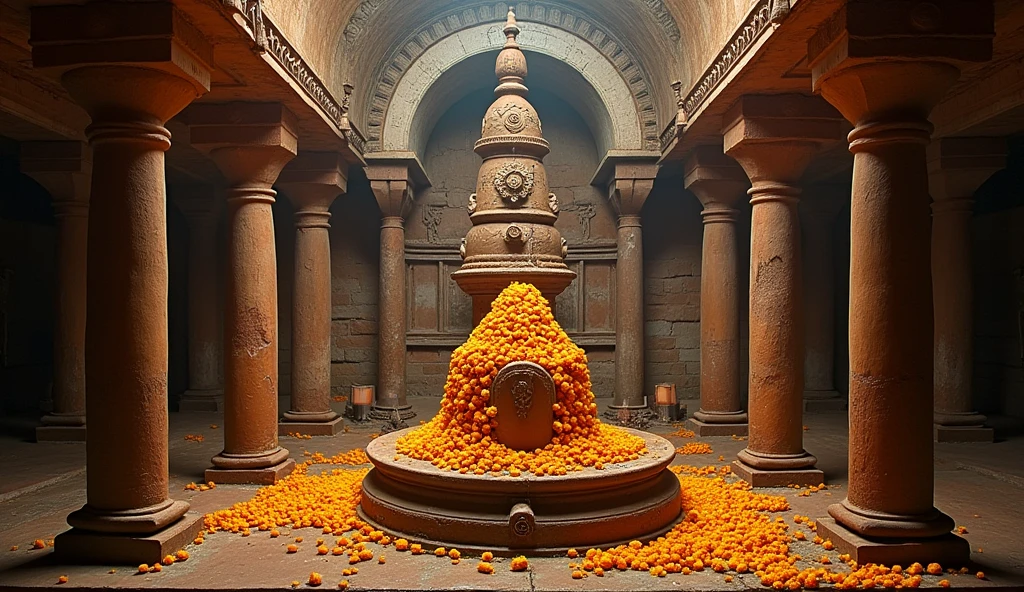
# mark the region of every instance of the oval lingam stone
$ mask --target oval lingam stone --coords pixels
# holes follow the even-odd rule
[[[526,361],[510,362],[499,371],[491,389],[491,396],[498,411],[497,441],[508,447],[517,450],[531,450],[548,445],[553,435],[553,415],[552,406],[556,399],[555,385],[549,373],[538,364]]]

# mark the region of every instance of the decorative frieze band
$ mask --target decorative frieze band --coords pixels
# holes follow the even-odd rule
[[[267,18],[262,8],[262,0],[222,0],[222,5],[229,10],[236,12],[242,19],[242,25],[253,39],[255,48],[262,53],[269,53],[304,91],[321,109],[347,139],[350,145],[362,153],[365,147],[365,139],[347,118],[352,86],[348,84],[344,85],[345,95],[340,104],[315,73],[307,65],[273,22]]]
[[[699,80],[684,97],[681,93],[678,84],[674,84],[679,110],[677,115],[662,132],[660,139],[660,148],[664,151],[675,137],[677,132],[705,102],[712,93],[727,76],[760,36],[774,24],[778,24],[789,14],[789,0],[758,0],[749,13],[743,25],[739,27],[712,63],[704,72]]]

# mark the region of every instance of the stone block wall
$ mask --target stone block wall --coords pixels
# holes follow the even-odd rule
[[[350,181],[350,192],[336,201],[332,209],[331,249],[332,253],[332,391],[334,395],[348,395],[352,384],[377,384],[378,311],[377,307],[379,287],[379,238],[380,214],[374,197],[365,181],[354,176]]]
[[[700,323],[701,267],[703,229],[700,204],[696,197],[683,189],[683,179],[677,175],[658,178],[642,212],[644,236],[645,391],[651,397],[657,383],[675,383],[678,399],[700,399]],[[738,223],[741,307],[741,363],[744,373],[747,359],[745,331],[746,323],[746,262],[749,258],[749,215],[744,215]],[[741,384],[742,393],[747,391],[744,380]]]
[[[56,230],[48,193],[31,179],[19,172],[16,145],[0,137],[0,415],[21,412],[31,413],[51,407],[52,351],[55,280],[55,250]]]
[[[1024,198],[1019,190],[1024,181],[1024,140],[1011,141],[1006,170],[997,173],[975,193],[975,217],[973,221],[974,343],[974,403],[978,411],[988,414],[1001,414],[1024,418],[1024,232]]]

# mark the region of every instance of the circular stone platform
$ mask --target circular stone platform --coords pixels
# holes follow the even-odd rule
[[[669,531],[681,514],[679,481],[676,475],[666,469],[675,457],[675,447],[665,439],[650,433],[621,428],[645,440],[648,453],[629,463],[606,465],[603,470],[589,468],[563,476],[535,476],[527,473],[519,477],[463,474],[402,456],[395,460],[397,440],[417,427],[377,437],[365,449],[374,466],[363,481],[360,517],[385,532],[431,545],[458,545],[461,550],[481,549],[503,554],[557,554],[571,547],[584,548],[615,545],[633,540],[647,541]]]

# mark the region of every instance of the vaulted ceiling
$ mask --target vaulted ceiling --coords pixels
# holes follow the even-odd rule
[[[379,126],[398,82],[427,49],[452,34],[484,24],[503,22],[509,3],[486,0],[263,0],[263,8],[335,93],[340,96],[343,82],[355,85],[351,108],[357,125],[367,131]],[[598,49],[616,68],[631,90],[646,127],[645,135],[657,134],[676,112],[670,83],[679,79],[686,90],[722,48],[755,0],[529,0],[512,3],[525,31],[531,22],[561,29]],[[372,144],[376,131],[368,131]]]

